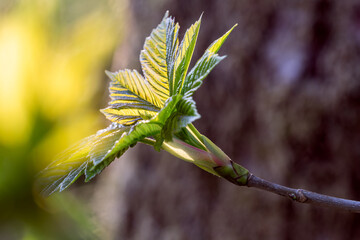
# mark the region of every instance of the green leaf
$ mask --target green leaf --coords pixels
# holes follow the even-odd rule
[[[193,106],[194,102],[183,98],[180,96],[169,97],[164,106],[151,120],[143,120],[130,127],[128,131],[122,133],[121,137],[117,140],[112,148],[105,153],[106,148],[100,146],[99,148],[104,150],[99,154],[99,149],[94,149],[92,152],[92,165],[86,169],[85,176],[86,174],[86,180],[89,180],[101,171],[104,167],[108,165],[107,161],[113,161],[108,159],[114,159],[116,154],[122,153],[125,150],[130,146],[136,143],[146,137],[156,137],[163,129],[168,124],[174,124],[171,116],[177,115],[176,122],[179,126],[174,126],[174,130],[186,126],[188,121],[192,118],[199,117],[199,116]],[[100,157],[95,157],[99,155]]]
[[[223,60],[226,56],[219,56],[216,54],[233,29],[237,26],[235,25],[221,37],[214,41],[208,48],[203,55],[197,62],[191,70],[185,79],[183,88],[180,93],[186,96],[191,96],[201,85],[203,80],[219,62]]]
[[[225,58],[225,56],[219,56],[216,54],[206,51],[204,55],[202,56],[191,70],[187,76],[184,82],[184,85],[181,93],[186,96],[192,96],[195,91],[200,87],[203,81],[203,80],[211,71],[217,64]]]
[[[145,121],[139,122],[133,126],[132,126],[130,131],[123,136],[117,141],[116,142],[114,146],[111,150],[112,151],[108,152],[104,159],[106,160],[108,157],[115,156],[118,152],[122,152],[124,149],[129,147],[146,137],[148,137],[156,135],[160,133],[162,126],[162,124],[152,120],[149,121]],[[98,162],[96,166],[95,164],[92,168],[90,168],[87,175],[87,179],[91,179],[91,175],[94,171],[97,175],[97,173],[102,170],[104,164],[106,167],[106,163],[102,162]]]
[[[198,35],[201,23],[201,15],[199,19],[199,20],[194,23],[186,32],[184,37],[181,43],[177,54],[177,58],[175,64],[176,74],[175,72],[174,85],[173,83],[174,91],[173,89],[174,94],[177,94],[181,92],[181,89],[187,73],[195,47],[196,42]]]
[[[92,161],[99,161],[100,156],[107,157],[102,153],[109,151],[114,147],[116,140],[120,138],[124,132],[129,131],[131,127],[120,127],[116,124],[112,124],[107,128],[99,131],[95,134],[83,140],[66,150],[58,156],[56,160],[53,162],[39,174],[37,184],[42,194],[47,196],[56,191],[62,191],[65,189],[84,173],[86,169]],[[100,160],[104,162],[104,159]]]
[[[178,36],[179,26],[176,22],[176,25],[173,18],[170,18],[170,23],[167,29],[166,40],[166,53],[167,51],[166,57],[167,67],[168,73],[167,71],[168,76],[169,94],[171,96],[175,95],[174,94],[173,90],[174,88],[175,67],[175,60],[177,52],[179,42],[177,36]]]
[[[227,31],[224,35],[216,40],[210,45],[206,51],[208,51],[213,53],[217,53],[229,35],[237,25],[236,23],[231,29]]]
[[[140,55],[140,60],[142,68],[146,81],[150,84],[152,91],[157,94],[163,105],[170,95],[169,86],[169,79],[173,79],[174,53],[178,45],[177,36],[179,28],[179,25],[174,23],[174,19],[168,17],[168,13],[167,11],[161,23],[151,32],[150,36],[146,38],[143,49]]]
[[[120,157],[131,145],[125,146],[117,151],[110,154],[111,150],[115,147],[116,143],[127,134],[131,130],[131,126],[116,128],[120,126],[112,124],[109,128],[114,127],[117,134],[107,134],[101,138],[96,139],[92,145],[92,148],[88,155],[90,159],[87,164],[85,171],[85,180],[86,182],[93,178],[94,176],[98,174],[113,161],[116,157]]]
[[[195,102],[190,98],[184,97],[180,95],[177,95],[174,99],[176,102],[175,111],[173,111],[171,115],[168,117],[162,130],[162,131],[161,135],[164,140],[171,140],[174,134],[178,133],[181,129],[185,127],[190,123],[200,118],[200,116],[197,111],[196,108]]]
[[[164,140],[171,141],[174,136],[182,140],[192,148],[199,148],[203,153],[204,161],[208,160],[206,155],[208,148],[199,134],[194,131],[189,124],[201,117],[196,110],[195,103],[192,98],[192,94],[201,84],[203,80],[215,66],[224,58],[216,54],[233,28],[226,33],[220,38],[211,44],[189,73],[187,74],[200,28],[201,18],[187,30],[180,45],[178,38],[179,26],[167,12],[161,22],[146,39],[140,55],[140,60],[144,77],[135,70],[124,70],[113,73],[105,72],[111,80],[109,89],[111,100],[108,108],[102,110],[105,116],[113,122],[109,127],[83,140],[66,151],[54,162],[47,167],[39,176],[39,186],[42,190],[43,195],[48,195],[56,191],[63,191],[81,175],[85,173],[85,181],[88,181],[98,174],[116,158],[121,156],[128,148],[147,137],[156,139],[155,148],[160,149]],[[196,162],[199,166],[211,172],[205,163]]]
[[[120,71],[113,73],[106,71],[106,73],[111,80],[110,87],[109,86],[111,100],[108,108],[101,110],[109,120],[125,125],[131,125],[137,122],[137,121],[155,116],[162,106],[162,102],[152,90],[148,82],[136,71],[124,70],[126,71]]]

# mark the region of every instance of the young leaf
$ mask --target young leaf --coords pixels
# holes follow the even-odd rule
[[[181,93],[182,94],[189,97],[193,95],[193,94],[201,85],[203,80],[211,71],[217,64],[225,58],[225,56],[220,56],[217,54],[211,53],[213,52],[206,51],[204,55],[200,58],[196,64],[191,70],[185,80],[184,83]]]
[[[155,137],[164,131],[165,126],[171,125],[172,126],[166,136],[169,138],[182,127],[184,127],[192,120],[200,117],[195,110],[194,102],[188,99],[186,99],[178,95],[171,97],[166,101],[165,105],[152,119],[139,121],[127,131],[122,133],[121,137],[115,142],[113,147],[110,149],[102,147],[102,143],[97,143],[96,148],[91,153],[91,162],[86,169],[85,173],[87,181],[102,171],[102,169],[110,164],[117,154],[121,153],[129,147],[146,137]],[[160,141],[164,140],[161,137]]]
[[[203,80],[218,63],[226,57],[223,56],[221,57],[216,54],[228,36],[231,32],[237,25],[235,25],[221,37],[214,41],[208,48],[203,55],[197,62],[191,70],[184,81],[184,85],[180,93],[187,96],[191,96],[201,85]]]
[[[231,29],[227,31],[224,35],[216,40],[210,45],[206,51],[208,51],[213,53],[217,53],[229,35],[237,25],[236,23]]]
[[[178,132],[183,128],[187,126],[190,123],[200,118],[200,116],[197,111],[196,108],[195,103],[191,98],[187,98],[180,95],[177,95],[176,102],[176,111],[174,111],[166,121],[161,134],[162,138],[166,140],[171,140],[174,134]]]
[[[175,74],[174,82],[173,86],[174,88],[173,92],[177,94],[180,93],[185,78],[187,73],[188,67],[189,67],[194,50],[201,23],[201,15],[199,19],[199,20],[192,25],[186,32],[184,37],[180,45],[175,64],[176,73]]]
[[[216,54],[232,29],[212,44],[198,61],[188,75],[187,73],[199,31],[201,18],[188,29],[180,45],[178,38],[179,25],[169,16],[167,12],[161,22],[146,39],[140,55],[140,60],[144,77],[135,70],[125,70],[114,73],[106,72],[111,80],[109,91],[111,99],[108,108],[101,110],[107,118],[114,122],[107,128],[98,132],[72,147],[40,173],[39,183],[44,195],[48,195],[56,191],[63,191],[80,176],[85,173],[85,180],[88,181],[98,174],[116,158],[121,156],[128,148],[147,137],[153,137],[156,141],[155,148],[160,149],[164,140],[171,141],[174,135],[193,148],[198,148],[203,151],[204,163],[197,161],[193,162],[204,169],[215,174],[206,162],[207,148],[201,141],[197,135],[187,125],[200,118],[191,95],[201,85],[202,81],[215,65],[223,59]]]
[[[124,70],[126,71],[118,71],[117,73],[113,73],[106,71],[106,73],[111,80],[110,87],[110,94],[111,100],[108,108],[101,110],[109,120],[125,125],[131,125],[144,118],[150,118],[155,115],[162,108],[162,103],[160,99],[152,90],[148,82],[136,71]]]
[[[97,160],[102,152],[106,152],[112,149],[115,143],[121,136],[125,132],[131,129],[127,127],[118,128],[117,124],[112,124],[107,128],[99,131],[95,134],[79,142],[58,156],[57,160],[52,163],[39,174],[39,179],[38,184],[41,189],[42,194],[47,196],[56,191],[63,191],[80,176],[82,175],[90,163],[94,154],[94,151],[100,151],[96,153]]]
[[[142,68],[146,81],[150,84],[153,91],[160,99],[163,105],[170,95],[169,86],[169,79],[172,79],[172,73],[174,58],[173,53],[177,45],[177,33],[179,28],[178,24],[175,24],[173,18],[168,17],[168,13],[167,11],[162,21],[157,28],[152,31],[150,36],[146,38],[144,45],[144,49],[141,51],[140,60]]]
[[[174,20],[173,18],[169,18],[169,20],[171,24],[168,25],[166,36],[166,55],[167,69],[169,88],[169,92],[170,96],[174,96],[174,90],[173,92],[174,86],[175,68],[175,58],[178,50],[178,46],[179,42],[177,36],[178,38],[179,25],[177,24],[174,25]]]

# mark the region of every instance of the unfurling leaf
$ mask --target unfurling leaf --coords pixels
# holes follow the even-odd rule
[[[140,54],[140,61],[146,81],[151,85],[153,91],[161,100],[163,105],[170,95],[169,84],[169,77],[172,71],[174,63],[174,56],[173,52],[177,45],[176,40],[179,28],[179,25],[174,23],[174,19],[168,16],[168,11],[164,17],[161,23],[151,32],[150,36],[146,38],[143,49]]]
[[[133,71],[126,70],[124,71],[120,71],[116,73],[106,72],[111,79],[110,88],[109,86],[111,101],[108,108],[101,110],[109,120],[125,125],[131,125],[144,118],[150,118],[156,115],[163,105],[159,98],[152,90],[148,82],[135,70]]]
[[[182,89],[181,94],[188,96],[192,96],[192,95],[201,85],[203,80],[219,62],[225,58],[225,56],[221,56],[217,55],[217,53],[222,45],[236,25],[235,25],[221,37],[213,42],[208,48],[203,55],[197,62],[185,79],[184,86]]]
[[[130,127],[117,128],[116,124],[112,124],[107,128],[99,131],[95,134],[81,141],[65,151],[58,156],[57,160],[53,162],[39,174],[38,186],[40,188],[43,195],[49,195],[56,191],[61,191],[67,188],[71,184],[80,176],[91,169],[96,163],[91,161],[98,161],[101,157],[101,161],[108,159],[114,158],[114,155],[108,155],[107,152],[114,147],[116,141],[121,138],[122,134],[130,130]]]
[[[173,92],[177,94],[179,94],[181,91],[191,60],[194,50],[199,31],[201,22],[201,16],[200,19],[196,22],[187,30],[183,39],[180,45],[180,46],[179,50],[177,54],[177,58],[175,64],[175,69],[176,69],[173,87],[174,87]]]
[[[208,149],[199,137],[194,136],[187,126],[200,117],[196,109],[195,103],[192,98],[194,91],[199,88],[203,80],[218,63],[224,58],[217,55],[219,49],[233,28],[216,41],[212,43],[192,69],[188,71],[200,28],[201,18],[187,30],[180,44],[178,38],[179,26],[167,12],[159,25],[151,32],[150,36],[146,38],[143,49],[140,54],[140,60],[143,76],[135,70],[122,70],[114,73],[105,71],[111,80],[109,89],[111,100],[108,107],[101,110],[108,119],[113,122],[109,127],[85,139],[64,152],[59,158],[40,173],[38,182],[43,195],[49,195],[54,192],[64,190],[80,176],[85,173],[85,180],[88,181],[98,174],[116,158],[121,156],[128,148],[133,146],[138,142],[150,137],[156,140],[154,147],[160,149],[165,141],[170,142],[175,135],[178,141],[183,141],[191,147],[201,149],[204,153],[202,162],[193,162],[211,173],[216,174],[212,169],[212,165],[207,165]]]

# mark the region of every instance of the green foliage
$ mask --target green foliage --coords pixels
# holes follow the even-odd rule
[[[63,191],[81,175],[85,173],[85,181],[89,180],[99,173],[117,157],[121,156],[128,148],[147,137],[153,137],[156,141],[155,148],[159,150],[164,141],[170,142],[175,135],[179,139],[186,142],[190,147],[202,149],[206,161],[207,149],[201,137],[194,135],[194,131],[185,127],[200,117],[196,109],[195,103],[192,98],[193,93],[199,88],[203,80],[210,72],[224,57],[218,56],[217,52],[233,28],[211,44],[187,75],[200,27],[202,17],[192,25],[186,32],[180,44],[178,38],[179,26],[167,12],[161,22],[146,39],[140,55],[140,60],[144,77],[135,70],[124,70],[113,73],[105,72],[111,78],[110,89],[111,100],[108,108],[102,110],[105,116],[113,123],[107,128],[87,138],[66,151],[40,174],[40,187],[44,195],[48,195],[56,191]],[[208,171],[214,172],[210,167]]]
[[[108,154],[108,149],[112,148],[117,140],[126,132],[129,131],[129,127],[124,127],[120,128],[116,127],[116,124],[111,124],[108,128],[99,131],[95,134],[85,139],[68,149],[57,157],[57,160],[52,163],[44,170],[40,173],[38,183],[43,195],[49,195],[56,191],[62,191],[70,185],[79,177],[86,172],[86,179],[91,179],[99,168],[95,168],[101,162],[110,162],[115,158],[115,154],[111,155]]]

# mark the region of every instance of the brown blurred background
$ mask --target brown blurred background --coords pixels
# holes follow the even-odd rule
[[[83,42],[112,38],[117,41],[104,50],[106,58],[95,65],[115,70],[127,68],[141,70],[138,57],[145,38],[160,21],[166,10],[180,23],[182,34],[204,12],[203,19],[193,62],[200,56],[209,44],[235,24],[239,23],[219,53],[229,56],[206,78],[203,86],[196,92],[195,99],[202,118],[195,123],[196,127],[218,145],[235,161],[245,166],[257,176],[291,187],[297,187],[335,196],[360,200],[360,54],[360,2],[355,0],[334,1],[326,0],[291,1],[217,0],[183,1],[177,0],[135,0],[129,1],[113,0],[102,2],[109,8],[101,18],[112,16],[104,26],[111,24],[111,31],[102,30],[84,38]],[[158,153],[149,147],[138,144],[135,148],[128,151],[121,159],[116,161],[91,183],[78,183],[66,192],[86,206],[103,239],[319,239],[360,239],[360,215],[296,203],[273,194],[246,188],[240,188],[213,176],[192,165],[179,160],[164,152]],[[87,106],[94,111],[100,106],[105,106],[108,99],[105,89],[107,84],[100,68],[96,80],[98,90],[94,90]],[[62,145],[69,145],[72,141],[88,134],[84,129],[81,134],[69,138]],[[88,50],[101,49],[102,43],[96,41]],[[77,90],[76,96],[83,100],[83,91]],[[74,13],[86,7],[75,8],[69,4]],[[90,24],[99,23],[99,19],[93,19]],[[104,119],[100,114],[91,119]],[[93,131],[96,127],[90,124],[88,129]],[[6,236],[14,236],[6,230]],[[106,125],[105,121],[96,126]]]

